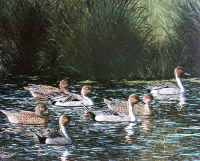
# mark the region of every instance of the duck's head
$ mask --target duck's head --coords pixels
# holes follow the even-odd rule
[[[61,126],[65,126],[69,123],[71,118],[69,118],[71,117],[66,114],[64,114],[60,116],[59,121],[59,125]]]
[[[146,104],[151,103],[153,99],[153,97],[151,93],[148,93],[144,95],[143,98],[143,102]]]
[[[44,104],[38,104],[35,108],[36,113],[41,114],[45,111],[47,110],[47,106]]]
[[[175,75],[177,75],[180,79],[181,75],[184,73],[184,68],[182,66],[178,66],[176,67],[174,73],[175,71]]]
[[[187,76],[191,76],[191,74],[185,72],[183,67],[182,66],[178,66],[176,67],[174,73],[175,71],[175,76],[179,77],[180,78],[183,74]]]
[[[60,89],[63,89],[68,90],[68,89],[70,85],[70,84],[69,80],[65,79],[63,80],[61,80],[59,84]]]
[[[129,101],[132,106],[135,104],[137,104],[140,100],[138,95],[136,94],[131,94],[129,97],[128,101]]]
[[[91,94],[92,90],[92,86],[90,85],[85,85],[82,87],[81,94],[83,96],[89,96],[87,95]]]

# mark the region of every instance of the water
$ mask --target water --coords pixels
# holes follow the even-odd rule
[[[60,108],[55,106],[49,105],[48,115],[51,121],[47,127],[57,127],[59,115],[67,113],[73,117],[68,129],[74,145],[66,146],[52,146],[39,144],[29,135],[31,127],[40,129],[44,127],[14,125],[10,124],[4,115],[0,112],[0,156],[1,160],[43,160],[47,161],[66,160],[108,160],[112,161],[117,160],[189,160],[200,160],[200,130],[200,110],[199,106],[200,102],[200,90],[199,83],[184,82],[187,89],[187,104],[183,109],[179,110],[177,105],[178,101],[167,103],[161,103],[155,100],[152,104],[153,108],[153,116],[147,118],[141,117],[137,125],[129,123],[104,123],[87,121],[81,116],[83,112],[82,108]],[[30,100],[31,96],[29,92],[22,88],[31,80],[19,79],[21,80],[5,81],[0,84],[0,109],[5,109],[9,110],[14,109],[33,110],[35,106],[35,102]],[[91,96],[96,104],[96,109],[107,109],[103,102],[103,97],[121,99],[127,98],[130,93],[138,93],[141,97],[146,91],[146,84],[129,85],[113,83],[106,84],[104,83],[93,83],[94,90]],[[72,88],[74,92],[79,93],[82,84],[77,84],[73,83]],[[31,81],[31,83],[42,84],[48,83],[39,80]],[[57,84],[50,83],[55,86]]]

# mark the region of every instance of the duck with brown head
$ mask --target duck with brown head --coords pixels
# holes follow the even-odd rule
[[[46,85],[42,85],[30,84],[26,87],[24,87],[24,89],[29,91],[32,95],[32,96],[37,98],[44,99],[48,97],[48,95],[52,94],[65,93],[69,92],[69,89],[70,83],[68,79],[63,79],[65,80],[61,80],[59,84],[59,88],[51,86]]]
[[[152,95],[157,99],[161,100],[170,99],[178,99],[180,94],[185,94],[186,92],[186,91],[181,80],[181,76],[184,74],[187,75],[191,75],[185,72],[184,73],[184,68],[181,66],[177,66],[174,71],[176,81],[177,85],[173,83],[169,82],[166,82],[153,85],[152,89],[151,90]]]
[[[134,110],[136,115],[139,116],[143,116],[152,115],[152,109],[150,103],[152,102],[153,98],[153,97],[150,93],[143,95],[143,100],[144,104],[139,104],[140,98],[139,100],[139,95],[137,99],[138,101],[138,102],[134,104]],[[111,101],[106,99],[104,99],[104,103],[107,104],[107,105],[110,110],[119,114],[123,114],[127,115],[129,114],[129,110],[128,101],[121,101],[115,100]]]
[[[114,122],[136,122],[137,120],[134,109],[134,105],[139,102],[139,101],[138,97],[139,98],[137,94],[133,94],[129,96],[128,103],[128,116],[126,115],[120,115],[106,114],[102,112],[100,113],[101,112],[96,113],[94,110],[94,112],[90,111],[84,114],[87,117],[89,117],[96,121]]]

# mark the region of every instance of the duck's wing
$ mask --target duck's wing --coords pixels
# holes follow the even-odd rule
[[[151,88],[153,90],[157,90],[165,88],[177,88],[176,84],[171,82],[160,82],[162,83],[157,83],[153,84],[148,88]]]
[[[47,138],[51,138],[62,137],[62,135],[61,135],[59,130],[56,128],[47,128],[40,130],[34,129],[30,129],[32,133],[35,140],[42,144],[45,144],[47,139]]]
[[[95,111],[89,110],[91,111],[96,115],[120,115],[118,113],[109,109],[107,110],[100,111],[102,110]]]
[[[59,89],[55,87],[51,86],[43,85],[30,84],[26,87],[24,87],[24,89],[30,91],[30,92],[34,97],[36,96],[37,98],[37,95],[46,96],[50,94],[55,92],[59,92]]]
[[[64,93],[56,92],[57,93],[53,93],[49,95],[48,94],[48,98],[50,101],[55,103],[56,102],[61,102],[63,103],[73,101],[82,101],[83,99],[84,98],[80,95],[69,92]]]
[[[104,103],[107,104],[108,108],[111,110],[120,114],[128,114],[128,110],[127,101],[111,100],[113,101],[107,100],[109,99],[104,99]]]
[[[45,144],[46,142],[47,137],[45,136],[43,136],[39,133],[35,131],[31,130],[31,133],[35,141],[36,141],[42,144]]]
[[[44,130],[41,136],[41,134],[39,135],[38,136],[36,132],[35,134],[36,139],[37,138],[40,143],[47,144],[58,145],[62,145],[71,144],[71,141],[68,140],[64,137],[63,136],[60,131],[59,129],[48,128]]]
[[[31,111],[26,111],[22,110],[18,113],[21,115],[28,115],[32,116],[36,114],[35,113]]]

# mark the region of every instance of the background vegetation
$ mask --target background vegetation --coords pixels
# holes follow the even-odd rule
[[[20,74],[37,75],[49,75],[55,78],[61,79],[66,76],[72,77],[75,79],[99,79],[103,80],[112,79],[156,79],[173,77],[173,68],[181,64],[187,69],[191,69],[195,72],[198,56],[199,47],[200,11],[200,2],[197,0],[134,0],[41,0],[0,0],[0,67],[1,75],[5,76],[10,73],[16,75]]]

